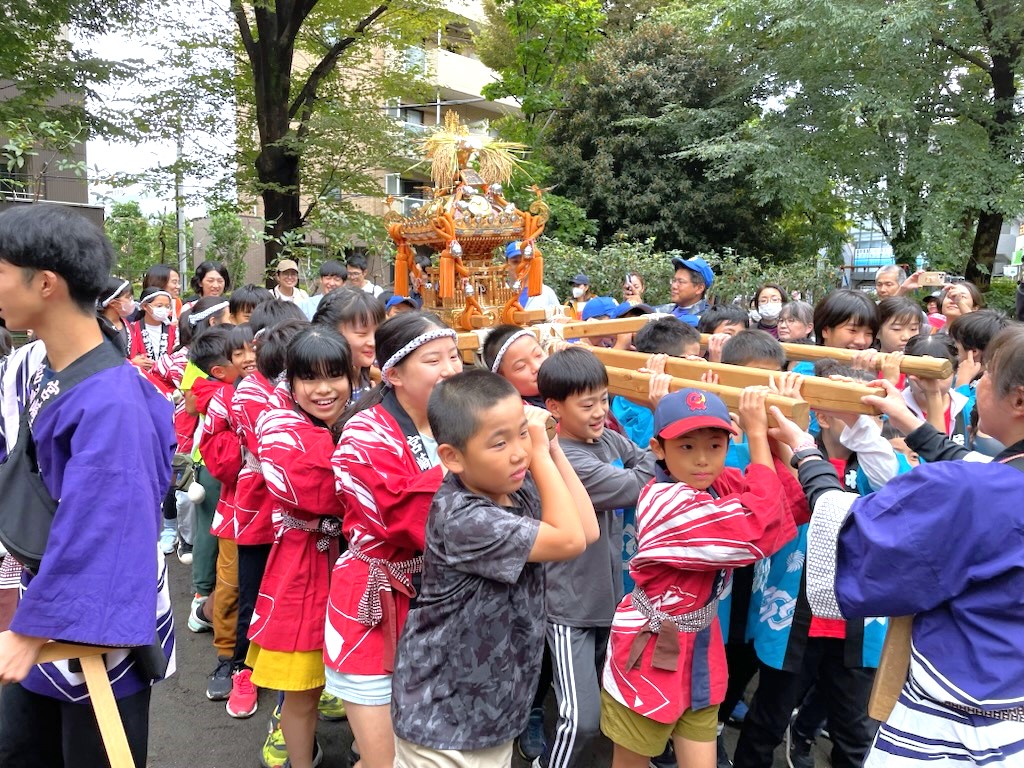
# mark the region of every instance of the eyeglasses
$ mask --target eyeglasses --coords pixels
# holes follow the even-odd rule
[[[790,317],[782,318],[780,317],[778,321],[779,325],[786,324],[784,325],[799,323],[806,324],[798,318]]]
[[[670,282],[671,286],[693,285],[692,281],[687,280],[678,278],[673,278]]]

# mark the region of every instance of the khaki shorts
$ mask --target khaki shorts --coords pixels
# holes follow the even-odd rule
[[[394,768],[507,768],[512,764],[513,741],[492,748],[464,751],[435,749],[411,743],[395,736],[396,746]]]
[[[601,730],[611,741],[637,754],[654,757],[662,754],[669,739],[675,735],[691,741],[704,742],[715,741],[717,736],[718,714],[718,704],[697,710],[687,709],[676,722],[665,724],[645,717],[631,710],[610,696],[606,691],[601,690]]]

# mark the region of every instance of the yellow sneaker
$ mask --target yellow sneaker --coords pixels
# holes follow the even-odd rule
[[[319,719],[323,721],[338,721],[343,720],[347,717],[343,701],[341,699],[331,695],[325,691],[321,693],[318,707]]]

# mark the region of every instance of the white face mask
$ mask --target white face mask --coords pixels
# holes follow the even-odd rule
[[[154,307],[150,310],[154,319],[161,323],[166,323],[170,316],[170,307]]]
[[[779,317],[782,305],[779,303],[768,303],[766,304],[759,304],[757,310],[762,319],[769,320],[773,320]]]
[[[574,298],[579,299],[583,297],[586,292],[586,288],[582,286],[574,286],[572,289],[572,294]]]

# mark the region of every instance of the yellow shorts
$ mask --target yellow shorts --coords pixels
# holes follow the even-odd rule
[[[662,754],[670,737],[678,736],[691,741],[704,742],[715,741],[717,736],[718,714],[719,706],[715,705],[697,710],[687,709],[675,723],[664,724],[642,716],[612,698],[606,691],[601,690],[601,731],[613,742],[637,754],[654,757]]]
[[[253,684],[259,687],[282,691],[302,691],[323,687],[325,683],[325,667],[321,650],[311,651],[282,652],[262,649],[255,643],[251,641],[245,663],[253,669],[252,680]]]

